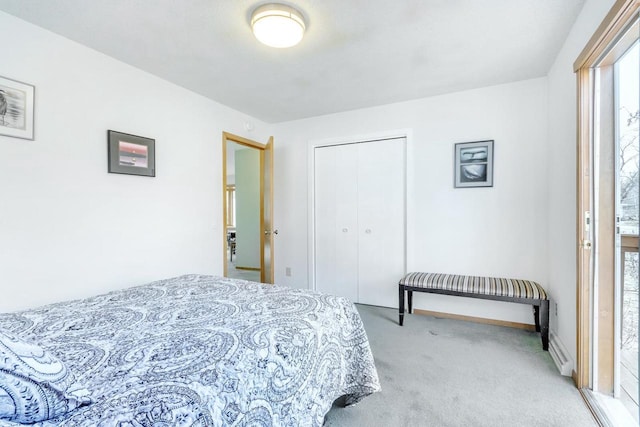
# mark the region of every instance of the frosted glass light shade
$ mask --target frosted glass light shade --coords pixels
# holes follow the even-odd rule
[[[306,27],[302,14],[294,8],[280,4],[267,4],[258,8],[252,13],[251,24],[254,35],[262,43],[275,48],[285,48],[293,46],[300,42],[304,34]]]

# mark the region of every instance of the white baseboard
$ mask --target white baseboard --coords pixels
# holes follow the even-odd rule
[[[561,375],[570,377],[572,375],[573,365],[573,361],[570,357],[565,347],[562,343],[557,335],[552,331],[550,331],[549,346],[549,352]]]

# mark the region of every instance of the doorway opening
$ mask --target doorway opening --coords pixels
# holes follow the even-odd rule
[[[273,267],[273,236],[278,232],[271,229],[273,214],[273,149],[273,137],[265,144],[225,132],[223,132],[222,149],[223,153],[223,221],[224,225],[223,244],[225,259],[223,276],[265,283],[274,283]]]

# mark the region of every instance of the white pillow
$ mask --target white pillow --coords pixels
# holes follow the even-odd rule
[[[28,342],[9,333],[0,330],[0,418],[21,423],[33,423],[59,417],[83,405],[92,403],[88,396],[88,391],[73,384],[74,378],[62,361],[36,344]]]

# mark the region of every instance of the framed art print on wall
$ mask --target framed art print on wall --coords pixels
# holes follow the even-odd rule
[[[110,130],[108,132],[108,172],[111,173],[137,175],[155,177],[155,140],[143,137]]]
[[[35,93],[35,86],[4,77],[0,76],[0,135],[31,140],[34,140],[34,115]]]
[[[493,140],[487,140],[474,142],[460,143],[455,144],[454,155],[455,178],[454,183],[454,188],[479,187],[493,187]]]

